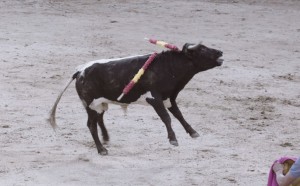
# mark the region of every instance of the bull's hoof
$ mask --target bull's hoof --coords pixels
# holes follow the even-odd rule
[[[172,142],[170,139],[170,144],[176,146],[180,145],[178,143],[178,142],[173,140]]]
[[[200,136],[197,132],[196,132],[193,133],[189,135],[193,138],[201,137]]]
[[[103,149],[102,150],[98,152],[98,154],[103,155],[108,155],[108,152],[105,148]]]
[[[107,145],[108,143],[109,145],[109,139],[108,138],[104,138],[103,136],[103,144]]]
[[[103,139],[102,137],[103,141],[108,142],[109,140],[109,136],[103,136]]]

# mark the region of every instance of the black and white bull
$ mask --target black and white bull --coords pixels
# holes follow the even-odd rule
[[[180,122],[188,134],[193,138],[200,136],[186,121],[183,116],[176,103],[176,99],[179,93],[192,78],[195,74],[221,65],[223,61],[220,57],[222,56],[222,52],[218,50],[207,47],[201,44],[195,45],[186,43],[183,47],[182,51],[165,51],[158,54],[143,76],[130,92],[119,101],[117,99],[121,94],[123,89],[143,65],[150,55],[144,55],[113,59],[104,59],[96,61],[92,61],[84,65],[78,67],[70,81],[58,97],[51,111],[49,120],[53,128],[56,128],[55,113],[57,105],[62,95],[73,80],[76,79],[76,90],[87,112],[88,116],[87,124],[96,145],[99,154],[103,155],[107,155],[107,150],[101,143],[98,136],[97,122],[101,129],[104,141],[109,141],[109,136],[103,121],[103,116],[108,107],[108,103],[118,104],[125,108],[128,104],[134,103],[148,93],[152,96],[144,98],[148,104],[152,106],[167,128],[168,137],[171,144],[177,146],[178,144],[175,134],[171,126],[171,119],[167,110],[169,110]]]

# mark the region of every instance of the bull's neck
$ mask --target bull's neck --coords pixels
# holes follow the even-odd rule
[[[188,69],[189,71],[193,71],[194,74],[198,73],[198,71],[195,71],[196,66],[194,65],[193,61],[186,56],[183,52],[179,51],[165,51],[161,53],[160,52],[160,57],[165,60],[169,61],[174,64],[181,64],[180,67],[181,68]]]
[[[199,72],[198,67],[196,67],[192,60],[186,56],[183,52],[173,51],[165,51],[167,52],[162,52],[158,57],[163,60],[169,61],[170,63],[170,67],[169,65],[170,71],[170,72],[174,74],[174,76],[179,76],[185,79],[190,79],[196,74]]]

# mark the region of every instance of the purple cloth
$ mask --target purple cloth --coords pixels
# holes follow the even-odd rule
[[[282,164],[287,160],[291,160],[295,161],[298,159],[294,157],[281,157],[281,158],[275,161],[274,162],[271,167],[269,173],[268,183],[267,186],[278,186],[278,184],[276,180],[276,175],[274,171],[273,170],[273,166],[275,162],[277,162],[281,164]]]

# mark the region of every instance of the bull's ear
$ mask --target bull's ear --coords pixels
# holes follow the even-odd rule
[[[182,49],[182,52],[189,57],[193,57],[194,49],[193,47],[197,45],[194,44],[187,43],[185,44],[184,45]]]

